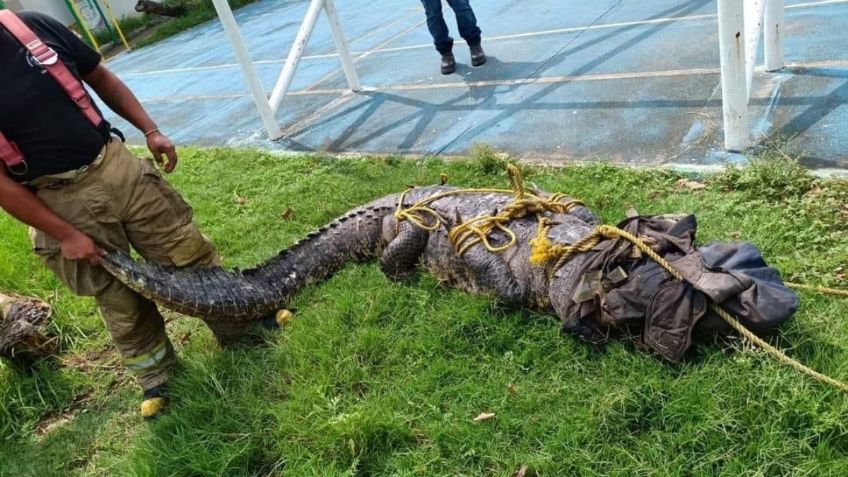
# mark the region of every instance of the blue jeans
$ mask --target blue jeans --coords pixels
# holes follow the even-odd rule
[[[443,16],[441,0],[421,0],[425,10],[428,28],[434,40],[434,44],[439,53],[446,54],[452,52],[453,39],[449,34],[448,28]],[[460,35],[470,46],[479,46],[481,42],[481,31],[477,25],[476,18],[468,0],[446,0],[454,11]]]

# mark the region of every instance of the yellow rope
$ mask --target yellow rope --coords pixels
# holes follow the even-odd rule
[[[848,393],[848,384],[837,380],[814,370],[791,358],[781,351],[757,336],[742,325],[743,324],[718,305],[713,303],[711,307],[724,321],[746,339],[762,349],[768,354],[778,361],[795,369],[800,372],[809,376],[818,381],[832,386],[844,392]]]
[[[403,202],[408,192],[413,189],[409,188],[402,193],[399,199],[395,215],[399,226],[401,221],[408,220],[418,227],[427,231],[435,231],[440,227],[441,223],[439,216],[431,209],[423,205],[419,202],[407,208],[403,209]],[[432,224],[428,224],[424,216],[425,214],[431,218]]]
[[[404,200],[410,189],[401,194],[395,214],[398,224],[406,219],[425,231],[436,231],[441,225],[441,220],[437,213],[427,205],[437,200],[450,196],[465,194],[498,193],[512,193],[516,199],[496,215],[476,217],[454,227],[449,232],[448,237],[459,255],[463,255],[470,247],[481,243],[489,252],[496,253],[505,251],[517,243],[517,238],[514,232],[506,226],[511,221],[535,213],[542,221],[542,213],[546,211],[557,213],[566,213],[584,203],[574,200],[564,200],[565,196],[561,194],[554,194],[546,198],[525,192],[522,176],[516,167],[509,165],[507,169],[511,189],[459,189],[441,192],[427,197],[408,207],[403,206]],[[507,242],[497,247],[490,242],[489,236],[496,229],[507,235]]]
[[[453,195],[474,194],[499,193],[510,193],[513,191],[506,189],[458,189],[446,191],[429,196],[408,207],[404,207],[403,204],[406,195],[414,189],[410,188],[402,193],[394,216],[400,222],[404,220],[408,220],[417,226],[425,230],[432,231],[437,230],[441,225],[441,220],[437,213],[426,205],[440,199]],[[434,223],[428,225],[423,215],[430,217]]]
[[[600,232],[607,226],[599,226],[595,228],[593,232],[574,244],[569,245],[559,244],[553,244],[546,235],[552,224],[548,219],[544,218],[539,221],[537,236],[530,241],[531,251],[530,262],[535,265],[539,265],[550,262],[555,261],[555,265],[552,267],[551,274],[559,268],[574,254],[587,252],[591,250],[601,241],[603,237]]]
[[[794,283],[787,282],[786,285],[792,288],[819,293],[827,295],[840,296],[844,297],[848,297],[848,290],[837,289],[824,287],[820,287],[809,285],[804,284]]]

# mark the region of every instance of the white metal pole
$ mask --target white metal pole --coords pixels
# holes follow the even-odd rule
[[[282,137],[282,132],[266,96],[251,59],[245,46],[244,41],[227,0],[212,0],[215,9],[227,35],[246,80],[254,101],[270,139],[274,140]]]
[[[357,72],[345,37],[338,16],[337,11],[332,0],[324,0],[324,6],[329,22],[336,47],[342,63],[343,70],[349,86],[351,90],[356,91],[361,90],[361,86]]]
[[[304,18],[280,75],[271,95],[270,105],[275,114],[276,113],[291,84],[293,77],[315,25],[320,12],[324,5],[324,0],[312,0]]]
[[[762,30],[764,10],[766,0],[744,0],[744,5],[745,45],[746,94],[749,99],[751,93],[754,73]]]
[[[766,0],[764,19],[764,66],[766,71],[775,71],[784,68],[784,40],[783,36],[784,26],[784,10],[785,12],[784,0]]]
[[[744,13],[743,3],[738,0],[718,0],[718,17],[721,69],[722,99],[725,141],[725,148],[732,151],[742,151],[748,146],[747,103],[746,84]]]

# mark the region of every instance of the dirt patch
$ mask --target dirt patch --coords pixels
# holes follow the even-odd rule
[[[43,437],[73,421],[79,413],[85,408],[86,404],[91,398],[91,393],[84,393],[74,398],[66,409],[59,412],[50,414],[43,418],[35,424],[34,431],[37,436]]]
[[[96,369],[103,369],[119,371],[123,370],[119,357],[114,348],[109,347],[100,349],[88,351],[81,354],[62,359],[61,362],[62,367],[83,371],[88,371]]]
[[[44,437],[75,420],[78,415],[91,407],[94,394],[109,394],[112,389],[132,384],[133,376],[122,366],[120,357],[114,348],[109,347],[93,350],[58,360],[62,368],[76,370],[87,373],[106,370],[111,379],[104,389],[95,391],[88,391],[78,395],[66,406],[62,409],[45,415],[34,425],[34,431],[37,436]]]

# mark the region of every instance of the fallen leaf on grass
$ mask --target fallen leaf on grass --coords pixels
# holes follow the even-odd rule
[[[293,214],[293,210],[290,208],[285,208],[280,214],[280,218],[283,220],[288,220],[292,218]]]
[[[489,420],[495,417],[497,415],[494,413],[481,412],[478,416],[473,419],[474,422],[477,422]]]
[[[234,202],[239,205],[244,205],[247,203],[247,199],[245,197],[241,196],[234,192]]]
[[[192,334],[191,332],[188,332],[184,334],[179,338],[179,344],[181,345],[185,345],[190,339]]]
[[[527,465],[522,465],[517,471],[512,474],[512,477],[525,477],[528,467]]]
[[[674,187],[678,189],[688,189],[694,191],[702,190],[706,188],[706,184],[703,183],[682,178],[674,183]]]

